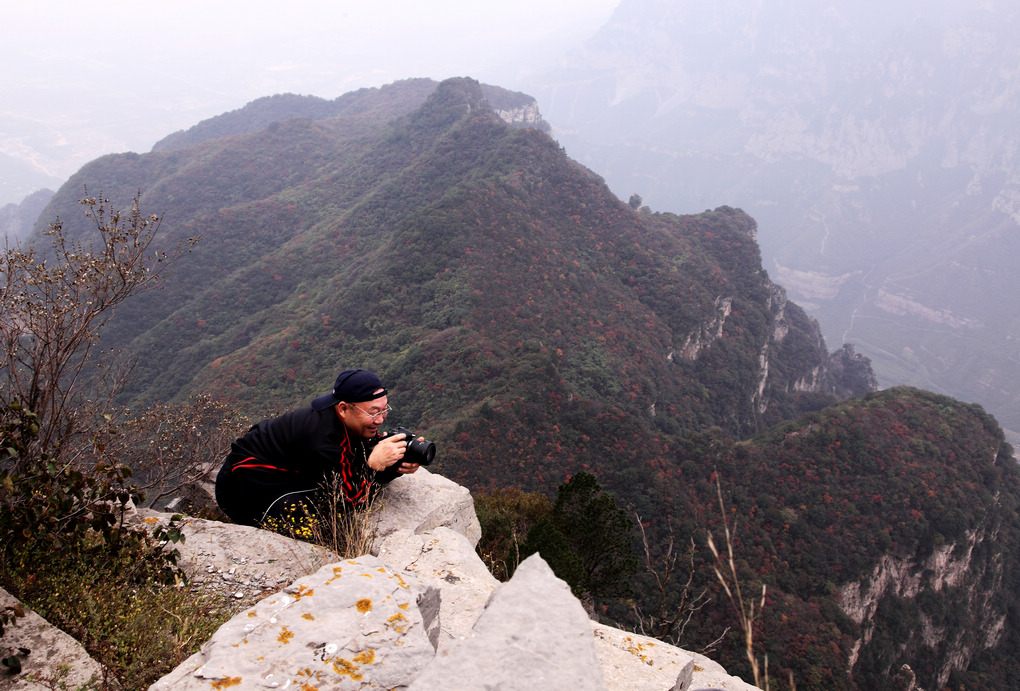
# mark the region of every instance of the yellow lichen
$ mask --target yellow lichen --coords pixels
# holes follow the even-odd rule
[[[358,663],[363,665],[367,664],[371,664],[374,662],[375,656],[374,650],[370,649],[360,653],[354,657],[354,661]]]
[[[279,642],[287,645],[294,636],[294,633],[289,630],[286,626],[283,626],[281,631],[277,638]]]
[[[405,602],[405,603],[400,604],[397,606],[401,609],[406,611],[409,607],[409,603]]]
[[[393,626],[394,630],[399,633],[403,633],[407,627],[406,623],[407,619],[402,613],[398,612],[388,618],[387,623]]]
[[[370,611],[372,607],[372,603],[371,599],[364,598],[357,601],[356,608],[359,612],[364,613]]]
[[[240,685],[242,681],[242,677],[228,677],[218,680],[213,680],[211,683],[211,689],[224,689],[233,686]]]
[[[256,611],[252,610],[253,611],[248,612],[247,616],[250,617],[257,617],[258,615]]]
[[[299,600],[303,597],[310,597],[314,595],[314,590],[309,588],[303,584],[299,586],[297,592],[293,594],[295,601]]]
[[[315,619],[314,615],[310,613],[304,613],[303,615],[302,613],[302,618],[310,621]]]
[[[362,679],[363,675],[358,673],[358,668],[351,661],[340,658],[336,658],[333,663],[333,669],[337,674],[350,676],[353,680],[357,681]]]

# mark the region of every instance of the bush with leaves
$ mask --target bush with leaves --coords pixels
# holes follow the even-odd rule
[[[0,444],[8,464],[0,469],[0,571],[0,584],[51,623],[77,638],[90,654],[110,669],[123,688],[144,688],[190,655],[222,620],[206,616],[213,607],[206,600],[176,586],[183,580],[174,543],[183,541],[179,516],[151,531],[127,521],[137,489],[129,483],[130,470],[122,465],[98,463],[93,472],[84,473],[67,464],[59,465],[44,456],[18,463],[38,432],[35,416],[18,406],[0,409]],[[23,650],[7,666],[13,672],[30,650]],[[5,622],[10,624],[19,611],[4,611]]]
[[[551,514],[539,520],[531,530],[521,550],[521,559],[538,552],[557,575],[568,583],[575,595],[593,598],[613,598],[627,595],[630,591],[630,580],[637,568],[638,559],[633,550],[633,523],[622,509],[618,508],[613,497],[604,491],[593,474],[580,471],[560,487]]]
[[[9,406],[0,412],[0,444],[14,467],[0,469],[0,551],[7,567],[2,579],[15,578],[12,574],[22,569],[33,571],[55,560],[62,560],[71,554],[88,558],[97,567],[131,564],[131,568],[170,584],[179,579],[176,550],[165,551],[166,545],[183,539],[176,521],[152,535],[142,527],[129,525],[126,520],[136,488],[129,484],[130,469],[121,465],[97,463],[92,472],[85,474],[68,464],[60,466],[45,456],[30,459],[27,463],[19,463],[21,453],[31,445],[38,433],[34,415],[17,406]]]
[[[103,430],[116,430],[109,406],[124,371],[109,354],[99,357],[99,330],[119,304],[133,295],[157,286],[164,269],[182,256],[193,239],[166,253],[154,245],[160,217],[140,213],[137,196],[130,211],[122,214],[105,199],[90,197],[81,201],[95,227],[97,243],[70,237],[58,219],[49,229],[50,248],[40,252],[32,245],[4,245],[0,258],[0,482],[0,584],[50,622],[75,636],[97,660],[112,670],[120,687],[144,688],[193,651],[201,641],[195,631],[195,609],[205,607],[203,600],[172,586],[183,581],[173,543],[183,540],[178,517],[151,532],[127,519],[140,492],[131,483],[131,469],[105,453]],[[4,610],[5,624],[18,615],[17,610]],[[27,650],[7,665],[14,672]]]
[[[506,581],[519,565],[521,547],[533,526],[540,520],[549,516],[552,511],[552,502],[545,495],[535,492],[525,492],[516,488],[494,488],[489,490],[474,492],[474,503],[482,534],[477,550],[491,573],[499,580]]]

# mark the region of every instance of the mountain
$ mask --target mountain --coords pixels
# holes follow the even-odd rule
[[[193,146],[207,140],[258,131],[278,121],[299,118],[318,120],[341,117],[349,124],[361,120],[370,123],[384,122],[417,108],[435,90],[436,81],[420,78],[405,80],[378,88],[365,88],[343,94],[332,101],[313,96],[279,94],[259,99],[241,108],[204,121],[187,130],[168,135],[154,145],[153,151],[169,151]],[[487,85],[481,85],[483,94],[491,106],[509,122],[517,120],[548,132],[549,126],[539,117],[528,117],[529,112],[537,114],[537,107],[532,97]]]
[[[56,195],[43,218],[59,217],[75,233],[73,203],[85,187],[118,199],[142,188],[141,206],[163,209],[173,237],[202,234],[203,240],[161,294],[137,300],[109,325],[106,341],[141,356],[130,394],[142,399],[179,397],[198,387],[212,387],[242,403],[272,399],[295,404],[323,385],[323,375],[345,362],[374,362],[399,388],[435,390],[429,397],[456,410],[465,404],[462,393],[443,394],[443,387],[464,386],[473,406],[484,400],[497,369],[513,381],[535,369],[552,373],[548,384],[582,399],[620,397],[619,406],[638,416],[657,406],[656,423],[675,431],[679,420],[723,425],[736,433],[756,430],[800,406],[818,407],[810,394],[828,383],[828,355],[815,325],[761,272],[753,219],[726,206],[698,217],[641,214],[609,194],[600,178],[569,160],[552,140],[536,128],[512,129],[495,113],[480,86],[446,82],[417,111],[394,120],[351,118],[273,120],[261,131],[212,140],[191,148],[104,157],[83,168]],[[441,384],[415,376],[415,367],[428,362],[430,370],[444,361],[457,362],[455,383],[444,368]],[[421,401],[408,411],[412,424],[428,417]],[[711,349],[711,342],[733,338],[732,349]]]
[[[42,189],[55,188],[62,184],[64,180],[5,153],[0,152],[0,208],[5,208],[13,204],[18,205],[35,192]],[[28,227],[36,220],[32,218]]]
[[[677,474],[676,492],[689,494],[688,515],[705,515],[718,540],[722,532],[719,505],[704,502],[717,481],[726,493],[727,509],[740,524],[735,549],[738,570],[753,584],[752,572],[768,587],[759,634],[771,660],[782,660],[794,670],[798,688],[896,688],[891,680],[908,664],[919,688],[1007,689],[1015,684],[1016,618],[1018,519],[1018,474],[1013,451],[994,419],[979,407],[918,389],[896,388],[845,402],[781,425],[741,443],[710,434],[691,440],[679,464],[659,471]],[[700,629],[711,617],[694,622]]]
[[[758,221],[765,268],[820,323],[829,344],[854,343],[872,362],[882,385],[911,384],[982,404],[1009,429],[1020,431],[1020,369],[1014,357],[1018,303],[1007,298],[1019,289],[1020,161],[1015,123],[1020,114],[1017,36],[1020,14],[1015,4],[995,0],[978,4],[952,0],[935,3],[793,2],[623,0],[610,21],[582,47],[557,66],[522,86],[537,99],[567,153],[605,177],[611,189],[623,198],[637,192],[654,209],[698,211],[725,203],[743,208]]]
[[[254,102],[251,115],[236,113],[196,126],[194,140],[146,154],[110,155],[84,166],[54,197],[41,218],[60,217],[71,234],[88,232],[74,203],[84,189],[124,201],[140,190],[141,209],[163,211],[165,242],[201,234],[202,240],[161,289],[125,304],[103,332],[104,346],[122,348],[138,362],[124,399],[134,407],[209,391],[252,413],[308,403],[346,366],[371,366],[386,380],[394,410],[389,420],[425,433],[441,449],[436,470],[474,489],[511,486],[549,494],[578,470],[589,471],[629,514],[642,517],[656,560],[664,556],[669,535],[697,544],[695,584],[713,595],[682,644],[693,649],[710,643],[734,623],[704,547],[709,530],[720,540],[717,490],[742,522],[735,546],[748,591],[767,585],[768,599],[758,639],[766,642],[776,679],[792,673],[800,688],[865,688],[908,664],[928,681],[1009,678],[1016,625],[1016,466],[995,420],[975,406],[908,388],[875,394],[871,366],[849,346],[828,354],[818,326],[762,269],[753,217],[728,205],[691,216],[652,212],[614,197],[601,178],[569,157],[536,123],[534,101],[457,78],[421,95],[416,81],[361,95],[360,111],[310,118],[304,98]],[[716,653],[734,673],[746,665],[739,637],[730,633]],[[650,575],[636,581],[635,607],[655,607]],[[987,615],[980,620],[945,611],[947,601]],[[904,647],[891,649],[889,629],[900,622]],[[618,604],[604,603],[606,617],[628,617]]]
[[[28,236],[35,226],[40,217],[41,213],[54,194],[52,190],[43,189],[30,194],[19,204],[8,204],[0,207],[0,233],[11,239],[18,239]]]

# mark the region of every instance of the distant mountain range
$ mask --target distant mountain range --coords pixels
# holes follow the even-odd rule
[[[689,628],[687,647],[705,646],[734,624],[729,604],[714,579],[705,545],[707,530],[721,537],[717,486],[741,524],[735,547],[748,592],[767,584],[768,600],[758,633],[778,679],[791,672],[800,688],[878,688],[908,663],[925,686],[1016,678],[1018,502],[1018,471],[997,423],[980,408],[911,388],[870,394],[876,383],[867,360],[848,347],[828,353],[819,328],[762,269],[754,218],[727,205],[689,216],[652,212],[614,197],[601,178],[572,159],[546,134],[532,99],[460,78],[438,84],[414,80],[342,97],[334,103],[303,97],[271,97],[168,138],[149,154],[110,155],[88,164],[54,195],[39,224],[59,216],[71,234],[88,232],[75,202],[85,188],[126,204],[141,189],[141,209],[164,213],[165,242],[201,234],[202,240],[163,288],[126,303],[104,330],[104,346],[122,348],[138,362],[124,400],[135,407],[209,391],[250,412],[305,404],[347,366],[372,367],[387,381],[395,411],[389,420],[426,433],[441,448],[437,470],[473,488],[512,486],[549,493],[580,469],[593,473],[629,515],[640,515],[660,559],[670,536],[696,542],[696,583],[714,597]],[[746,664],[739,637],[731,633],[715,653],[733,673]],[[637,606],[655,607],[650,577],[635,582]],[[606,602],[605,616],[628,616]]]
[[[622,199],[636,192],[655,210],[694,212],[724,204],[741,208],[758,220],[765,268],[820,323],[829,344],[853,343],[871,359],[882,385],[909,383],[982,404],[1009,429],[1020,430],[1020,366],[1016,357],[1020,319],[1020,228],[1020,72],[1020,7],[1000,0],[978,3],[950,0],[935,3],[793,2],[623,0],[608,24],[553,71],[527,84],[569,154],[600,173]]]
[[[0,203],[0,208],[6,209],[11,206],[17,206],[28,197],[42,189],[55,189],[63,183],[63,179],[55,176],[49,175],[23,161],[6,154],[0,153],[0,199],[10,199],[19,201],[5,204]],[[29,230],[36,219],[32,218],[29,224]]]
[[[0,234],[11,240],[25,238],[31,233],[40,217],[41,213],[54,194],[52,190],[42,189],[28,195],[20,204],[8,204],[0,207]]]

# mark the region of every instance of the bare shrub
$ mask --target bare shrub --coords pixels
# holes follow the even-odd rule
[[[108,199],[87,196],[79,202],[95,228],[92,242],[70,237],[58,218],[45,233],[50,246],[40,251],[31,243],[5,241],[0,260],[0,407],[21,406],[38,416],[39,433],[18,463],[26,463],[43,456],[59,462],[76,459],[103,418],[126,372],[114,356],[99,357],[99,330],[111,317],[116,307],[135,294],[158,287],[168,268],[198,241],[191,237],[169,252],[158,249],[154,242],[161,224],[161,216],[141,213],[138,194],[126,213],[113,207]]]
[[[769,688],[767,653],[760,663],[755,650],[754,636],[756,622],[766,602],[766,584],[761,584],[761,599],[745,599],[738,574],[733,545],[736,531],[736,521],[732,527],[726,511],[718,476],[716,480],[718,497],[724,531],[724,538],[727,551],[725,557],[719,553],[710,531],[707,540],[708,546],[717,562],[713,567],[717,579],[722,586],[736,614],[744,639],[745,653],[752,670],[754,685],[765,689]]]
[[[210,481],[229,451],[231,442],[251,425],[250,419],[223,401],[216,400],[207,394],[198,394],[184,404],[168,403],[153,404],[136,414],[125,413],[117,424],[104,431],[100,448],[105,455],[133,469],[134,485],[144,493],[144,506],[158,507],[166,498],[177,495],[185,486]]]
[[[636,619],[638,632],[678,646],[687,626],[695,614],[710,601],[707,588],[695,593],[693,586],[696,571],[694,562],[695,546],[692,536],[683,555],[677,551],[672,523],[669,524],[669,537],[664,555],[660,558],[654,558],[640,515],[634,514],[640,529],[645,557],[645,569],[652,576],[656,586],[657,612],[645,614],[635,602],[631,607]]]

